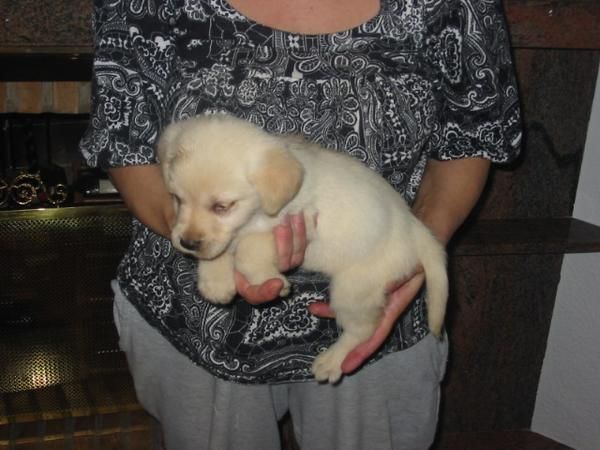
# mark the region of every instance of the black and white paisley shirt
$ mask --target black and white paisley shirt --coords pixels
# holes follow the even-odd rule
[[[94,0],[95,47],[93,102],[90,124],[80,146],[89,165],[107,167],[156,163],[153,145],[166,124],[205,112],[227,111],[277,133],[299,133],[316,142],[346,152],[383,175],[410,202],[414,199],[428,157],[444,160],[477,156],[504,163],[517,155],[521,136],[518,99],[500,0],[381,0],[380,13],[365,23],[347,31],[322,35],[300,35],[268,28],[241,15],[224,0]],[[214,306],[198,297],[195,285],[195,261],[176,252],[168,241],[134,220],[132,241],[118,269],[118,280],[124,293],[144,317],[182,353],[217,376],[237,382],[253,383],[298,381],[310,378],[310,364],[315,355],[338,336],[334,321],[314,318],[306,311],[307,302],[327,298],[327,280],[317,274],[298,271],[290,276],[295,286],[293,295],[263,307],[253,307],[239,300],[230,307]],[[412,346],[428,333],[424,301],[418,298],[404,315],[378,356]]]

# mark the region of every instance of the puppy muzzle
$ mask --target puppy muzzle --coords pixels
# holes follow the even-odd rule
[[[192,252],[196,252],[200,249],[202,245],[202,241],[200,240],[190,240],[182,238],[181,238],[179,242],[182,248]]]

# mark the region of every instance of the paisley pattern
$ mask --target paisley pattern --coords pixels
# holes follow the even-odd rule
[[[275,133],[299,133],[325,146],[346,152],[383,175],[410,202],[414,200],[428,157],[444,160],[477,156],[503,163],[517,156],[521,136],[518,99],[509,51],[507,33],[499,0],[382,0],[379,14],[361,25],[336,34],[304,35],[270,29],[243,16],[223,0],[95,0],[95,45],[93,108],[89,127],[80,146],[89,165],[107,167],[156,163],[153,147],[162,129],[169,123],[202,113],[230,112]],[[170,243],[135,221],[132,242],[119,268],[118,279],[127,298],[176,348],[219,377],[246,383],[298,381],[310,378],[310,364],[316,353],[334,340],[338,331],[332,321],[315,319],[305,310],[308,302],[327,298],[327,280],[318,274],[296,271],[291,277],[295,289],[290,297],[256,309],[239,300],[229,307],[216,307],[200,299],[195,288],[195,262],[173,250]],[[425,303],[419,298],[403,316],[385,345],[375,357],[411,346],[427,334]]]

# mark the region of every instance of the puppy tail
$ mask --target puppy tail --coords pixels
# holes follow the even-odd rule
[[[430,330],[436,336],[441,336],[443,327],[447,303],[449,287],[446,263],[446,253],[444,247],[435,237],[423,224],[419,223],[418,230],[419,235],[416,240],[421,261],[425,274],[426,290],[426,299],[428,314],[428,322]]]

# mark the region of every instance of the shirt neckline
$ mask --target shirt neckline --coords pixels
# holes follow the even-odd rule
[[[250,18],[241,12],[236,8],[227,0],[220,0],[221,5],[233,12],[244,21],[252,26],[252,27],[270,32],[275,32],[291,36],[298,36],[304,38],[314,38],[340,35],[357,31],[364,27],[377,21],[387,8],[387,0],[379,0],[379,10],[370,18],[355,26],[337,31],[321,33],[303,33],[295,32],[283,29],[275,28]]]

